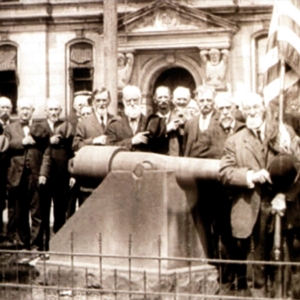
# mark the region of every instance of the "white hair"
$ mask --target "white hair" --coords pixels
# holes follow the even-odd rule
[[[128,85],[124,87],[122,91],[123,99],[129,98],[126,96],[130,95],[131,96],[133,94],[137,96],[138,96],[139,99],[143,98],[142,97],[141,91],[140,91],[139,87],[132,85]]]
[[[190,89],[185,87],[180,86],[176,88],[173,92],[173,97],[175,97],[179,94],[187,94],[190,99],[191,95]]]
[[[27,107],[34,108],[34,100],[33,102],[32,98],[21,98],[17,100],[17,106],[18,108],[26,106]]]
[[[7,103],[11,108],[12,106],[12,104],[10,99],[4,96],[1,96],[0,99],[0,104]]]
[[[252,101],[256,100],[260,102],[265,106],[265,103],[263,97],[258,94],[253,92],[251,92],[243,94],[240,100],[241,106],[241,108],[242,110],[244,105],[247,101],[247,103],[251,103]]]
[[[62,107],[60,101],[56,99],[52,98],[47,98],[46,105],[47,109],[49,106],[54,106],[59,108],[62,109]]]

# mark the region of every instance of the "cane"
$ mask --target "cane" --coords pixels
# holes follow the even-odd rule
[[[280,257],[281,251],[281,218],[278,212],[275,215],[275,222],[274,239],[274,255],[275,261],[278,261]]]

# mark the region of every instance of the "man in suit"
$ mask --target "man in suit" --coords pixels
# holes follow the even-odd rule
[[[107,129],[107,136],[109,145],[117,145],[122,146],[132,151],[148,151],[148,136],[149,132],[146,131],[147,119],[141,112],[141,106],[140,106],[142,98],[140,89],[136,86],[128,85],[124,87],[122,92],[123,96],[123,100],[125,116],[118,120],[110,124]]]
[[[156,153],[168,155],[169,153],[169,137],[171,132],[177,130],[180,124],[180,119],[178,118],[171,120],[171,101],[172,103],[171,92],[169,87],[163,86],[158,86],[155,92],[154,99],[154,103],[157,108],[157,112],[149,116],[147,122],[147,129],[149,132],[149,139],[148,143],[150,151]]]
[[[41,223],[39,186],[44,185],[49,176],[50,166],[50,159],[49,136],[47,128],[40,122],[32,119],[34,109],[33,102],[29,99],[19,99],[17,103],[17,108],[19,119],[6,127],[5,134],[9,140],[10,162],[7,179],[8,179],[9,196],[15,204],[17,227],[16,243],[23,246],[28,249],[42,249],[40,229]],[[31,229],[29,223],[29,213],[31,217]]]
[[[183,145],[184,127],[186,122],[190,117],[189,112],[187,107],[191,99],[191,93],[189,89],[185,87],[179,86],[173,91],[173,100],[172,100],[174,107],[171,112],[170,117],[168,122],[171,126],[171,130],[168,132],[169,144],[169,148],[168,155],[173,156],[183,156]]]
[[[92,92],[88,91],[79,91],[75,93],[74,94],[73,105],[74,111],[72,111],[68,118],[69,121],[72,125],[75,131],[78,123],[79,122],[80,122],[82,117],[81,114],[81,110],[83,106],[88,106],[88,101],[92,94]]]
[[[102,145],[102,146],[107,144],[107,137],[105,133],[107,127],[111,122],[116,120],[114,116],[108,112],[108,106],[111,100],[109,90],[103,88],[94,91],[91,97],[91,100],[94,111],[89,117],[81,120],[78,124],[75,135],[73,143],[73,150],[77,151],[81,148],[86,145]]]
[[[9,163],[9,159],[7,149],[1,147],[0,152],[0,235],[2,240],[4,238],[3,217],[3,211],[6,207],[7,191],[7,171]],[[2,144],[2,140],[4,137],[4,131],[10,122],[10,115],[12,111],[12,104],[9,98],[1,96],[0,99],[0,126],[1,146]],[[15,228],[15,220],[14,211],[9,204],[9,223],[7,227],[7,233],[15,231],[14,226]]]
[[[229,137],[225,144],[224,154],[220,164],[220,179],[223,184],[231,187],[231,227],[233,238],[233,244],[235,248],[232,259],[245,260],[250,252],[251,243],[254,250],[253,254],[255,260],[270,260],[273,243],[273,218],[271,212],[276,211],[280,213],[286,205],[284,197],[276,195],[276,187],[272,183],[268,168],[277,153],[288,153],[299,157],[300,152],[299,145],[299,139],[290,127],[282,124],[278,127],[278,122],[266,108],[262,99],[258,94],[243,94],[241,109],[246,121],[246,127]],[[263,287],[268,277],[272,280],[274,276],[272,269],[262,266],[253,266],[255,273],[255,280],[253,284],[255,288]],[[248,291],[246,275],[246,265],[241,264],[236,266],[237,284],[237,289]]]
[[[196,91],[196,100],[198,104],[200,112],[198,116],[192,118],[186,122],[184,130],[184,139],[183,144],[184,152],[184,156],[188,157],[211,158],[216,158],[210,153],[211,149],[211,139],[210,135],[213,128],[219,127],[219,116],[218,112],[215,108],[215,104],[214,100],[216,95],[213,87],[207,86],[199,86]]]
[[[68,171],[68,161],[73,156],[72,147],[73,135],[74,137],[73,128],[70,122],[60,119],[62,108],[60,102],[55,99],[47,99],[46,108],[46,118],[43,123],[43,126],[48,130],[51,153],[51,158],[50,177],[46,184],[41,190],[42,191],[41,196],[42,228],[45,234],[44,245],[44,250],[49,250],[50,228],[50,214],[51,200],[53,200],[53,206],[54,218],[53,231],[54,233],[58,232],[65,222],[68,203],[68,193],[72,183],[70,181],[70,175]]]

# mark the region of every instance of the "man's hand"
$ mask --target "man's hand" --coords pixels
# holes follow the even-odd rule
[[[58,144],[60,141],[61,137],[58,133],[57,135],[54,135],[50,137],[50,144]]]
[[[286,198],[284,194],[280,193],[278,193],[271,202],[272,210],[272,214],[278,213],[281,216],[283,216],[286,209],[286,202],[285,198]]]
[[[105,145],[107,141],[107,136],[105,135],[101,135],[93,139],[92,143],[96,145],[98,144]]]
[[[74,184],[75,186],[76,180],[74,177],[71,177],[69,181],[69,185],[70,189],[73,188]]]
[[[178,119],[175,119],[171,121],[167,124],[167,132],[169,132],[177,130],[181,123],[181,121],[178,117]]]
[[[45,185],[46,183],[47,178],[45,176],[41,175],[40,177],[39,175],[38,181],[39,185]]]
[[[258,171],[253,173],[252,176],[252,182],[255,183],[259,183],[264,184],[262,183],[268,182],[272,184],[272,183],[269,172],[267,170],[263,169],[262,169]]]
[[[24,137],[22,141],[22,144],[25,145],[34,145],[35,143],[35,142],[31,135],[27,135],[29,136]]]
[[[145,135],[149,134],[149,131],[143,131],[145,132],[140,132],[135,135],[132,139],[132,145],[145,144],[149,143],[148,142],[148,137]]]

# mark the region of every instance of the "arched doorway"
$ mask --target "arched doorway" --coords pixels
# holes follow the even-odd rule
[[[190,72],[185,69],[181,67],[175,67],[166,70],[161,73],[157,78],[154,84],[153,88],[152,95],[154,95],[155,90],[158,86],[165,85],[163,86],[167,86],[171,89],[172,93],[174,89],[179,86],[183,86],[189,88],[193,98],[193,92],[194,92],[196,88],[196,84],[194,79]]]

